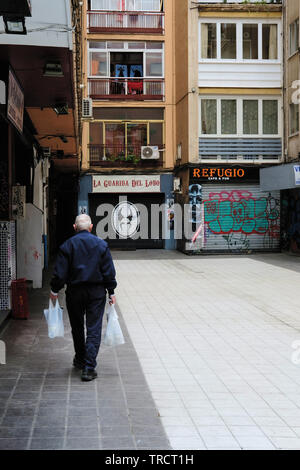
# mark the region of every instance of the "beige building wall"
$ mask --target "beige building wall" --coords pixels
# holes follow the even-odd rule
[[[284,103],[285,125],[285,153],[286,161],[299,160],[300,144],[300,138],[299,133],[290,137],[290,105],[293,100],[293,95],[297,90],[292,87],[297,85],[294,83],[300,80],[300,55],[299,51],[290,56],[290,24],[294,22],[297,18],[300,19],[300,2],[293,0],[286,0],[284,11],[284,31],[285,41],[284,39],[285,51],[284,78]],[[298,100],[300,97],[300,81],[297,86],[299,91],[298,96]]]
[[[198,70],[197,66],[198,60],[198,12],[197,8],[191,9],[189,1],[175,0],[176,9],[175,18],[175,30],[176,34],[175,43],[176,77],[176,146],[181,145],[181,149],[182,157],[181,161],[177,160],[177,164],[183,164],[189,162],[198,162],[198,127],[199,123],[198,116]]]
[[[160,41],[164,42],[165,54],[165,72],[164,76],[165,80],[165,100],[160,102],[140,101],[120,101],[116,102],[110,101],[93,101],[93,107],[114,107],[119,108],[124,107],[143,108],[164,108],[165,112],[164,140],[165,144],[164,161],[164,170],[173,170],[176,156],[176,141],[175,137],[176,113],[175,80],[175,55],[174,51],[175,35],[175,0],[169,0],[165,1],[165,35],[151,34],[116,34],[110,33],[88,34],[87,27],[87,0],[85,0],[82,10],[83,19],[82,46],[83,71],[82,82],[84,86],[83,96],[88,98],[88,40],[97,40],[146,41]],[[88,148],[89,140],[89,120],[84,120],[82,124],[82,170],[89,170],[89,152]],[[97,171],[101,171],[101,168],[97,167]],[[128,173],[129,169],[127,166],[126,170]]]

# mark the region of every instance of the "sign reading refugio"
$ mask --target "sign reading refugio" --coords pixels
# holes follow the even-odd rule
[[[122,193],[143,192],[156,192],[161,193],[160,176],[158,175],[117,175],[115,176],[93,175],[92,188],[93,193],[100,192]]]
[[[202,167],[190,168],[190,179],[199,182],[209,182],[213,183],[226,182],[234,182],[255,181],[259,181],[259,172],[257,168],[249,167],[238,167],[208,166],[200,166]]]

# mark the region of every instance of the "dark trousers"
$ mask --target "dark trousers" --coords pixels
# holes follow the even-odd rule
[[[97,364],[96,360],[99,350],[101,341],[102,323],[106,300],[106,290],[101,286],[81,285],[79,286],[68,286],[66,293],[66,303],[71,326],[76,359],[83,362],[87,368],[94,369]],[[85,322],[86,324],[86,339],[85,336]],[[86,322],[83,321],[86,316]]]

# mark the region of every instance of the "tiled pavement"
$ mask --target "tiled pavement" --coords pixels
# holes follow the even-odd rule
[[[88,383],[80,382],[80,372],[72,368],[73,349],[69,323],[65,313],[66,338],[50,340],[47,335],[47,328],[42,312],[47,305],[48,289],[46,284],[45,288],[32,291],[30,298],[30,320],[11,320],[0,335],[1,339],[5,341],[7,350],[7,365],[0,365],[0,449],[131,449],[169,449],[169,444],[134,349],[121,318],[126,344],[115,348],[101,347],[98,364],[98,379]],[[64,296],[60,296],[62,306]]]
[[[300,276],[300,259],[281,254],[277,255],[189,257],[180,254],[163,252],[138,252],[134,253],[115,253],[119,284],[118,293],[118,302],[167,434],[173,449],[300,449],[300,307],[299,298]],[[292,361],[293,352],[296,363]]]
[[[300,354],[296,354],[297,363],[292,362],[293,342],[300,341],[300,307],[299,303],[300,259],[282,255],[186,257],[182,254],[162,251],[114,252],[118,276],[118,304],[130,336],[125,344],[115,350],[101,346],[97,380],[88,384],[80,382],[80,375],[69,367],[73,356],[68,320],[66,339],[49,340],[41,311],[47,302],[47,288],[33,292],[31,299],[31,315],[29,321],[11,321],[1,337],[6,341],[8,350],[8,365],[0,368],[0,448],[109,449],[168,448],[168,438],[172,449],[300,449]]]

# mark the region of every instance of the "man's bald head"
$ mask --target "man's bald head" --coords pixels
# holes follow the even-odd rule
[[[91,232],[93,226],[91,220],[90,216],[89,216],[86,214],[81,214],[76,217],[74,226],[74,230],[78,232],[81,231],[86,230]]]

